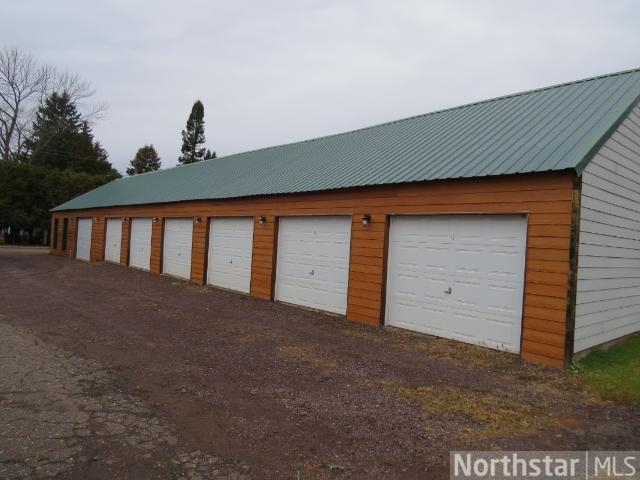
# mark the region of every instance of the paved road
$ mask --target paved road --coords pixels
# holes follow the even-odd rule
[[[234,472],[218,458],[200,452],[182,450],[173,427],[139,398],[119,390],[114,375],[99,364],[44,343],[24,329],[0,323],[0,426],[0,478],[21,479],[55,476],[74,478],[198,478],[233,479],[248,478],[242,470]]]

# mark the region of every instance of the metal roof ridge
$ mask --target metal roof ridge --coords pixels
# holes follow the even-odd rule
[[[197,165],[203,166],[204,162],[213,161],[217,161],[237,156],[255,153],[290,146],[303,144],[377,128],[402,122],[479,105],[539,92],[602,79],[636,72],[640,72],[640,67],[630,69],[581,79],[509,94],[432,111],[381,123],[327,135],[319,136],[308,139],[295,141],[238,152],[208,160],[201,161],[183,165],[178,165],[150,172],[146,172],[127,177],[123,177],[116,180],[125,180],[143,175],[165,172],[179,168]]]
[[[262,151],[326,139],[358,132],[394,124],[405,121],[428,116],[457,110],[477,105],[489,103],[496,101],[563,87],[575,84],[598,80],[605,78],[637,72],[640,72],[640,67],[595,76],[533,89],[490,98],[476,101],[451,107],[448,107],[424,113],[354,129],[327,135],[319,136],[304,140],[294,141],[272,146],[262,147],[218,157],[220,159]]]

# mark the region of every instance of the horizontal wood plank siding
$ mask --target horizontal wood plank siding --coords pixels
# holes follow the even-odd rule
[[[275,270],[275,261],[277,253],[277,217],[271,215],[265,217],[264,223],[260,224],[257,217],[254,219],[253,242],[252,266],[250,292],[252,296],[268,300],[273,300],[273,289]]]
[[[129,257],[130,239],[131,223],[131,219],[123,217],[124,219],[122,227],[121,245],[120,264],[124,266],[128,266]]]
[[[106,238],[106,218],[102,217],[97,217],[92,219],[92,229],[90,255],[90,262],[98,262],[104,260],[104,253]]]
[[[204,285],[206,282],[206,266],[207,262],[208,228],[209,223],[207,217],[199,217],[199,221],[194,221],[193,229],[192,248],[192,253],[191,282],[200,285]]]
[[[85,212],[74,212],[73,215],[144,217],[182,217],[251,216],[255,217],[251,286],[251,295],[272,300],[277,250],[277,217],[295,215],[330,215],[347,214],[352,216],[352,230],[347,313],[347,319],[371,325],[379,325],[384,322],[384,290],[386,262],[386,236],[388,232],[388,216],[404,214],[439,214],[528,213],[528,242],[523,324],[522,358],[555,366],[563,366],[565,349],[559,338],[565,336],[569,269],[569,243],[571,227],[573,172],[557,172],[545,174],[520,175],[373,187],[344,190],[237,199],[181,202],[177,203],[93,209]],[[206,278],[206,234],[194,233],[192,280],[198,283]],[[154,222],[152,242],[152,271],[160,272],[162,221]],[[365,227],[362,223],[363,213],[371,214],[371,223]],[[264,225],[257,222],[258,216],[266,216]],[[63,218],[69,212],[60,212],[55,215]]]
[[[156,273],[162,273],[162,255],[163,245],[164,223],[164,217],[154,217],[158,219],[152,222],[151,248],[150,261],[150,271]],[[136,216],[142,216],[141,214]]]
[[[352,214],[351,249],[348,294],[347,318],[357,318],[358,322],[376,326],[382,324],[384,281],[383,255],[384,256],[386,228],[386,214],[373,214],[368,225],[363,225],[362,216],[367,212]]]
[[[75,258],[76,252],[77,230],[77,224],[78,218],[69,218],[68,230],[67,235],[67,253],[69,257]]]
[[[582,174],[581,219],[580,226],[574,342],[574,354],[640,330],[640,105],[633,110],[595,155]]]

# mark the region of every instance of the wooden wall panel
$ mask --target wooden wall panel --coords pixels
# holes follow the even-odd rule
[[[58,227],[58,254],[63,255],[67,255],[69,238],[69,234],[68,230],[70,225],[67,226],[67,230],[66,234],[67,238],[63,241],[63,237],[65,233],[64,228],[64,219],[60,217]]]
[[[207,251],[208,243],[208,230],[209,222],[207,218],[199,217],[200,221],[194,223],[193,229],[192,252],[191,282],[195,283],[199,285],[204,285],[206,281]]]
[[[252,267],[251,295],[273,300],[278,216],[352,214],[351,266],[349,276],[347,319],[372,325],[384,324],[384,294],[388,221],[390,214],[425,214],[528,213],[528,238],[523,321],[522,358],[559,367],[564,364],[564,347],[560,339],[566,335],[569,274],[569,244],[572,216],[572,195],[575,173],[562,172],[453,180],[262,197],[101,208],[75,212],[62,212],[55,215],[95,216],[160,217],[153,227],[152,250],[152,272],[161,273],[162,217],[199,216],[203,218],[219,216],[266,216],[264,225],[255,222]],[[200,234],[194,231],[194,237],[199,239],[193,253],[192,280],[198,283],[204,281],[206,252]],[[361,216],[365,213],[371,214],[372,220],[368,226],[362,226]],[[75,223],[72,230],[75,244]]]
[[[347,318],[362,323],[375,326],[381,325],[383,321],[384,304],[385,264],[384,260],[386,245],[387,225],[387,216],[383,214],[372,215],[368,225],[363,225],[362,216],[368,212],[364,211],[352,215],[351,249],[347,313]]]
[[[106,218],[102,217],[96,217],[92,219],[92,233],[90,253],[90,262],[95,262],[104,261],[104,254],[106,238]]]
[[[122,217],[124,218],[122,226],[121,247],[120,264],[127,267],[129,260],[130,234],[131,218]]]
[[[250,290],[252,296],[272,301],[274,293],[273,289],[274,283],[275,267],[275,263],[277,252],[277,217],[273,216],[266,216],[264,224],[260,224],[256,216],[254,220],[252,267],[251,285]]]
[[[67,235],[67,256],[75,258],[76,251],[77,231],[77,218],[71,217],[69,219]]]
[[[163,246],[164,224],[164,218],[160,217],[154,217],[158,220],[152,222],[151,252],[150,259],[150,271],[154,273],[162,273],[162,254]]]

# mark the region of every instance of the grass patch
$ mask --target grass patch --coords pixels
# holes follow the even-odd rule
[[[416,343],[413,348],[425,352],[428,356],[471,365],[475,367],[504,369],[513,366],[517,358],[517,356],[484,347],[477,346],[457,341],[441,338],[434,338],[431,342],[425,343]]]
[[[383,343],[403,352],[415,352],[423,354],[428,358],[435,358],[470,365],[476,367],[491,369],[507,369],[517,363],[518,356],[491,349],[444,338],[440,338],[417,332],[400,329],[373,331],[362,329],[344,328],[340,330],[342,334],[374,343]]]
[[[414,388],[399,384],[383,381],[379,383],[386,389],[405,399],[418,402],[421,406],[424,412],[449,424],[449,420],[456,417],[467,420],[461,424],[462,428],[454,434],[458,440],[471,442],[493,438],[500,438],[531,435],[553,424],[557,420],[550,416],[542,409],[527,403],[516,397],[498,396],[463,390],[455,387],[445,386],[434,387],[424,386]]]
[[[464,417],[477,424],[476,428],[461,432],[460,437],[469,440],[473,438],[491,438],[531,433],[531,419],[535,416],[532,407],[519,401],[511,401],[489,396],[472,395],[455,388],[438,388],[421,387],[414,389],[402,388],[398,391],[403,397],[419,401],[426,412],[437,415],[456,415]]]
[[[282,356],[293,360],[306,362],[317,366],[329,368],[335,368],[336,364],[334,361],[321,357],[316,353],[314,347],[310,346],[281,346],[278,353]]]
[[[637,334],[605,350],[597,350],[591,353],[583,359],[574,363],[573,368],[586,388],[598,394],[602,399],[631,403],[640,405],[640,334]]]

